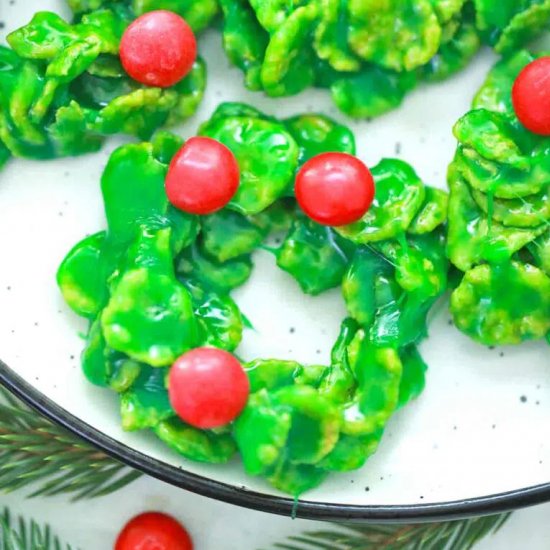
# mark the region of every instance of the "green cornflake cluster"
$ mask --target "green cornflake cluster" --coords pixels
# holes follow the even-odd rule
[[[484,41],[500,53],[510,52],[531,40],[550,23],[550,0],[406,0],[294,0],[219,0],[223,14],[223,45],[231,62],[244,72],[246,86],[252,90],[262,90],[268,95],[274,97],[296,94],[311,86],[328,88],[337,107],[346,114],[358,118],[378,116],[399,106],[407,94],[420,83],[442,80],[465,67]]]
[[[504,0],[497,2],[493,0],[474,0],[476,11],[476,25],[486,42],[495,48],[496,52],[502,54],[510,54],[532,40],[542,31],[548,28],[550,20],[550,0]]]
[[[90,328],[81,363],[89,381],[119,392],[122,423],[125,430],[150,429],[174,451],[192,460],[224,464],[238,451],[248,474],[263,477],[280,490],[296,496],[320,483],[331,472],[358,469],[375,451],[391,414],[422,392],[426,367],[416,347],[426,335],[426,317],[432,304],[446,289],[447,264],[443,239],[447,194],[424,185],[409,166],[397,160],[383,160],[373,171],[376,181],[376,200],[371,212],[358,224],[336,230],[315,223],[301,214],[292,195],[296,169],[309,157],[328,151],[356,152],[354,138],[349,129],[322,115],[307,114],[280,121],[242,103],[221,104],[208,122],[201,126],[199,134],[217,138],[234,152],[241,170],[240,190],[227,208],[203,218],[184,214],[170,206],[163,187],[168,163],[182,140],[168,133],[157,134],[151,143],[123,146],[112,154],[101,181],[108,229],[84,239],[71,250],[58,270],[58,284],[69,307],[89,320]],[[191,348],[208,345],[234,352],[241,341],[247,322],[230,294],[251,275],[254,251],[273,233],[284,234],[281,245],[273,251],[278,266],[290,274],[307,294],[317,294],[341,284],[349,315],[342,323],[340,334],[331,352],[330,365],[306,365],[275,359],[257,359],[244,364],[252,390],[246,407],[234,424],[215,430],[199,430],[183,423],[173,412],[168,398],[167,373],[175,358]]]
[[[11,48],[0,46],[0,165],[10,155],[31,158],[49,158],[93,152],[100,148],[106,136],[118,133],[133,135],[148,140],[157,128],[182,121],[194,113],[203,97],[206,83],[206,67],[199,58],[186,78],[174,86],[166,89],[144,86],[128,77],[122,68],[118,55],[121,36],[130,22],[140,13],[161,7],[170,7],[170,2],[159,0],[128,2],[103,2],[91,0],[71,3],[80,12],[72,25],[52,12],[38,12],[28,24],[10,34],[7,39]],[[202,28],[216,14],[216,5],[207,6],[208,2],[196,0],[185,3],[185,14],[196,31]]]
[[[252,90],[262,90],[271,97],[292,95],[312,86],[330,89],[334,102],[345,113],[354,117],[370,117],[379,115],[398,106],[406,94],[422,80],[440,80],[463,68],[481,45],[475,26],[473,4],[464,0],[435,1],[431,0],[391,0],[384,2],[372,0],[300,0],[292,2],[277,0],[219,0],[224,17],[223,44],[230,61],[245,72],[245,85]]]
[[[103,0],[67,0],[69,6],[78,18],[88,12],[106,8],[111,9],[115,9],[124,8],[130,11],[134,18],[148,12],[156,10],[166,10],[174,12],[183,17],[196,33],[208,27],[219,11],[217,0]]]
[[[454,133],[459,143],[454,160],[449,169],[450,196],[447,252],[451,262],[464,274],[462,280],[451,296],[451,311],[458,328],[479,342],[487,345],[516,344],[525,340],[543,338],[550,330],[550,138],[536,135],[524,128],[515,115],[511,102],[511,90],[518,73],[536,57],[521,50],[496,64],[474,99],[473,109],[460,119],[454,127]]]

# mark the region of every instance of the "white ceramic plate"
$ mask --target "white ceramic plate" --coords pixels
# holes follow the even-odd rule
[[[550,413],[550,362],[547,345],[530,343],[518,347],[490,349],[474,344],[450,325],[444,301],[434,314],[430,337],[421,347],[430,368],[424,394],[393,417],[377,453],[362,470],[333,476],[319,488],[306,494],[297,507],[298,516],[328,519],[407,519],[464,515],[501,510],[550,499],[550,444],[547,436]],[[84,324],[65,307],[55,284],[56,267],[72,245],[83,237],[105,227],[98,181],[110,151],[119,142],[111,141],[106,149],[95,155],[49,162],[12,161],[0,174],[0,352],[2,381],[42,411],[129,464],[176,485],[225,501],[288,515],[294,503],[260,480],[246,477],[238,460],[225,467],[196,464],[182,459],[146,433],[125,434],[120,427],[115,394],[89,384],[78,369]],[[494,59],[485,51],[468,70],[443,84],[419,88],[400,110],[373,122],[352,122],[339,115],[324,91],[309,91],[295,98],[273,101],[243,89],[241,73],[229,67],[220,45],[220,36],[213,30],[201,39],[201,50],[209,65],[208,95],[198,114],[180,129],[183,136],[191,135],[221,100],[246,101],[270,113],[285,116],[305,111],[322,111],[347,123],[356,133],[359,155],[371,165],[384,156],[397,156],[413,164],[425,182],[444,188],[446,168],[455,145],[450,127],[465,110]],[[291,278],[276,268],[269,256],[258,254],[253,278],[235,297],[258,331],[246,333],[241,353],[247,358],[271,356],[318,363],[326,360],[345,309],[337,290],[317,298],[305,297]],[[26,22],[35,11],[47,9],[67,13],[61,0],[0,0],[0,17],[6,32]]]

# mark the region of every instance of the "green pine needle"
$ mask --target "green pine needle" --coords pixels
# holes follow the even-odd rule
[[[118,462],[43,417],[23,404],[3,389],[0,389],[0,488],[5,492],[11,492],[32,485],[38,484],[37,488],[28,496],[51,496],[61,494],[71,494],[74,500],[97,497],[109,494],[127,485],[142,475],[140,472],[133,470]]]
[[[49,526],[45,525],[40,525],[33,520],[27,520],[21,517],[13,521],[9,509],[5,508],[0,514],[0,550],[74,550],[70,545],[62,543],[58,537],[53,534]]]
[[[141,473],[130,469],[29,409],[5,390],[0,387],[0,486],[6,493],[38,483],[38,487],[30,496],[50,496],[63,493],[72,495],[74,500],[106,495],[120,489],[139,477]],[[285,542],[275,544],[274,549],[283,550],[469,550],[484,537],[497,531],[509,519],[510,513],[466,520],[408,525],[395,524],[341,525],[338,529],[314,531],[291,537]],[[35,521],[26,522],[19,517],[16,529],[12,525],[9,513],[6,509],[0,516],[0,550],[71,550],[70,545],[63,545],[47,526],[41,527]]]
[[[280,550],[470,550],[478,542],[487,535],[495,533],[509,519],[510,514],[496,515],[458,521],[404,525],[400,524],[386,524],[382,525],[370,524],[358,526],[343,526],[338,530],[322,530],[289,537],[287,542],[275,544],[273,548]]]

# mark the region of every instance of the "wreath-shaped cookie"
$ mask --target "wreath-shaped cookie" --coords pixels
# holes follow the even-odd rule
[[[527,67],[537,70],[536,58],[550,66],[547,58],[533,55],[526,51],[518,51],[496,64],[474,99],[473,109],[459,120],[453,129],[459,145],[449,170],[450,201],[447,252],[450,260],[464,275],[451,297],[451,312],[458,328],[476,340],[487,345],[516,344],[528,339],[550,338],[550,136],[550,129],[534,127],[530,130],[526,126],[534,123],[519,120],[512,103],[512,89],[515,81],[520,86],[530,86],[529,72],[524,72],[521,80],[517,77]],[[517,104],[523,100],[528,110],[545,108],[542,100],[529,96],[525,99],[516,92],[516,109],[522,110]]]
[[[189,459],[219,463],[228,461],[238,449],[248,474],[264,476],[277,488],[295,495],[316,485],[330,472],[358,469],[375,450],[391,413],[422,391],[425,367],[416,346],[426,334],[426,316],[432,304],[446,289],[447,263],[444,252],[445,194],[423,184],[408,164],[388,158],[372,169],[376,190],[373,206],[360,222],[337,229],[320,225],[302,213],[292,195],[295,173],[306,160],[326,151],[355,154],[354,138],[348,129],[323,116],[307,113],[281,122],[244,104],[221,104],[208,122],[202,125],[198,134],[219,140],[233,152],[240,168],[240,188],[226,208],[206,216],[187,215],[170,204],[164,187],[169,161],[182,144],[180,138],[159,132],[151,143],[123,146],[112,154],[101,181],[108,229],[85,239],[75,246],[59,268],[58,281],[64,297],[73,310],[91,320],[82,368],[90,381],[120,393],[122,423],[125,430],[151,429],[168,445]],[[285,233],[283,242],[274,252],[279,267],[294,277],[305,293],[317,294],[340,284],[350,317],[342,320],[341,333],[333,347],[330,365],[301,365],[293,361],[259,358],[243,364],[251,388],[246,407],[233,423],[205,431],[185,423],[176,414],[170,400],[170,369],[179,356],[191,349],[208,345],[234,353],[247,326],[237,304],[229,292],[246,281],[253,268],[253,252],[274,232]]]

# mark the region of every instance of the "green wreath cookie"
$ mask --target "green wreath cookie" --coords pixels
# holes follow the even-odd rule
[[[462,280],[451,296],[451,312],[458,328],[479,342],[487,345],[516,344],[524,340],[544,338],[550,330],[549,274],[548,247],[550,229],[550,137],[530,130],[517,116],[512,101],[512,87],[524,69],[537,59],[527,51],[518,51],[495,65],[473,101],[474,109],[461,118],[453,129],[458,142],[457,152],[449,170],[450,195],[447,252],[450,260],[463,274]],[[502,33],[498,43],[503,45],[511,36],[512,27]],[[479,11],[479,16],[489,17],[489,11]],[[529,104],[536,107],[538,103],[533,97]],[[544,5],[532,6],[533,13]]]
[[[148,86],[131,78],[124,69],[119,53],[122,36],[129,25],[138,16],[155,9],[172,9],[184,16],[195,32],[204,28],[218,11],[215,1],[185,1],[185,8],[177,7],[178,2],[167,0],[136,0],[132,2],[92,0],[76,0],[69,3],[77,13],[73,23],[69,23],[53,12],[37,12],[28,24],[7,36],[9,47],[0,46],[0,166],[10,155],[29,158],[50,158],[82,154],[99,150],[107,135],[122,133],[148,140],[159,127],[173,125],[186,119],[195,112],[202,99],[206,84],[206,70],[204,62],[198,57],[184,78],[169,86]]]
[[[183,147],[180,139],[167,133],[157,134],[151,142],[122,146],[112,154],[101,180],[108,229],[83,240],[70,251],[58,270],[58,284],[68,305],[91,323],[81,365],[89,381],[119,393],[122,426],[126,430],[150,429],[174,451],[191,460],[224,464],[238,451],[247,474],[263,477],[281,491],[297,495],[321,483],[330,472],[358,469],[376,449],[392,413],[422,392],[426,367],[415,346],[427,335],[426,317],[432,305],[448,286],[444,238],[446,195],[423,184],[408,164],[386,159],[374,171],[374,215],[363,217],[359,233],[352,226],[336,228],[317,223],[299,208],[294,196],[295,176],[318,164],[324,153],[343,154],[348,161],[356,164],[353,134],[324,115],[306,114],[279,121],[243,104],[222,104],[200,130],[201,138],[192,138]],[[175,388],[193,387],[193,356],[197,353],[213,354],[230,368],[247,329],[245,316],[231,297],[231,291],[246,282],[253,268],[254,251],[272,234],[283,234],[282,243],[273,251],[278,266],[295,279],[305,293],[316,294],[341,285],[349,317],[344,319],[328,365],[306,365],[274,358],[258,358],[242,364],[228,382],[228,403],[220,410],[215,403],[203,411],[192,410],[194,397],[174,398]],[[186,153],[207,137],[225,164],[216,174],[219,189],[230,183],[234,160],[240,171],[239,187],[226,207],[207,215],[186,214],[170,202],[183,203],[191,197],[174,195],[170,173],[186,163]],[[225,423],[215,422],[238,404],[239,408]],[[401,213],[389,231],[382,221]]]

